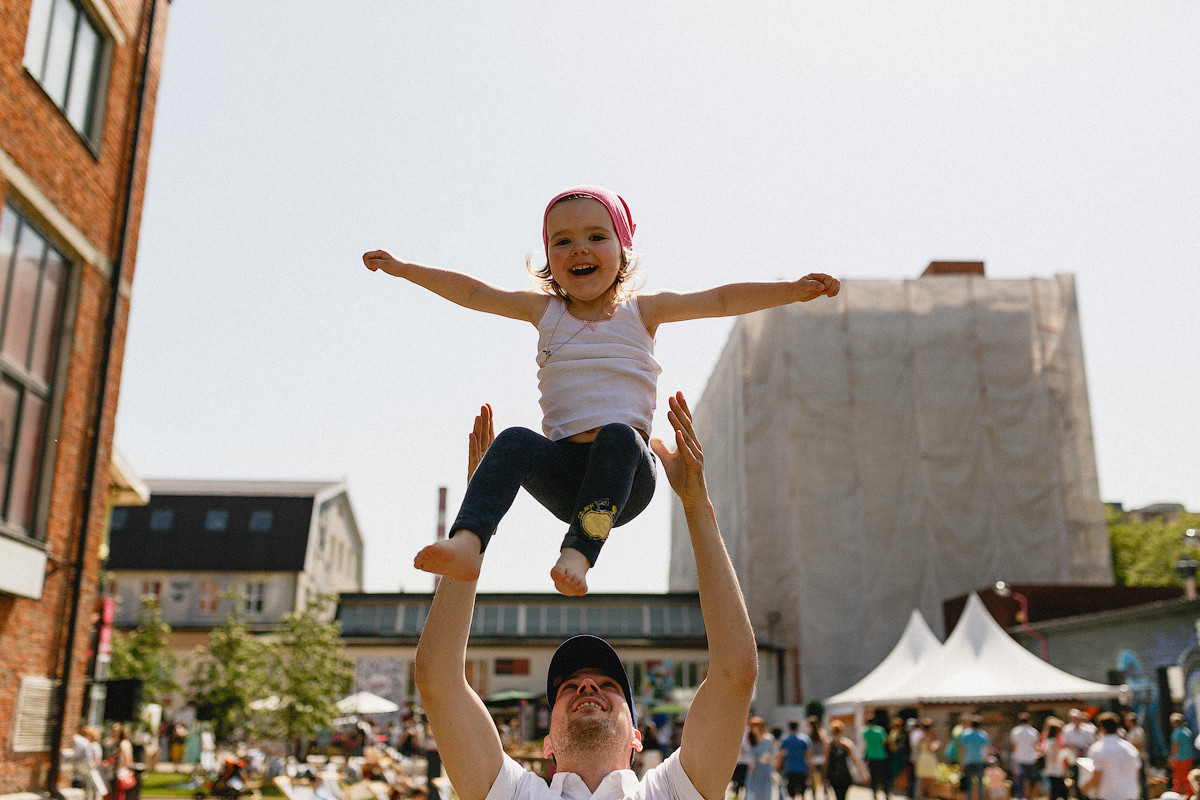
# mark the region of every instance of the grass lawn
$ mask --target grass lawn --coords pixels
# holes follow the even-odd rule
[[[190,798],[194,796],[194,790],[188,784],[189,778],[187,774],[168,772],[147,772],[142,775],[141,797],[146,798]],[[274,784],[266,784],[259,789],[263,797],[283,797]]]

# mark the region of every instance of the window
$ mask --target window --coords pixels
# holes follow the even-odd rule
[[[245,611],[249,614],[261,614],[264,607],[265,587],[265,583],[261,582],[247,584],[245,588]]]
[[[58,684],[50,679],[37,677],[25,677],[21,679],[17,702],[15,724],[11,747],[15,752],[41,752],[53,749],[53,720],[55,715]]]
[[[117,531],[122,531],[128,526],[129,518],[129,509],[125,507],[118,507],[111,510],[110,521],[110,530]]]
[[[269,510],[258,510],[251,513],[249,524],[249,531],[258,533],[270,532],[273,525],[273,512]]]
[[[494,664],[494,675],[517,675],[524,676],[530,674],[530,659],[524,658],[497,658]]]
[[[172,527],[174,514],[173,509],[165,508],[153,510],[150,519],[150,531],[163,532],[170,531]]]
[[[206,512],[204,528],[206,532],[222,532],[226,531],[228,526],[229,511],[221,509],[214,509]]]
[[[198,609],[201,614],[216,614],[218,609],[220,588],[218,581],[201,581],[199,585],[199,596]]]
[[[78,0],[33,0],[25,50],[24,65],[79,133],[90,142],[98,142],[101,85],[98,81],[107,43]]]
[[[56,369],[69,270],[68,261],[11,206],[6,204],[0,214],[0,524],[15,532],[34,536],[34,522],[47,439],[47,430],[53,380]]]
[[[153,597],[157,602],[161,597],[162,586],[160,581],[143,581],[141,594],[143,598],[148,597]]]

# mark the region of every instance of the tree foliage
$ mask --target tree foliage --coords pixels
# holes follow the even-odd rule
[[[1106,512],[1112,556],[1115,584],[1126,586],[1164,586],[1179,585],[1181,581],[1175,565],[1185,555],[1200,561],[1200,551],[1186,543],[1184,533],[1189,528],[1200,529],[1200,514],[1183,513],[1176,520],[1168,522],[1160,518],[1138,521],[1125,512],[1108,507]]]
[[[332,602],[332,597],[322,595],[309,602],[303,611],[285,614],[268,653],[268,666],[271,693],[279,697],[279,706],[274,713],[278,732],[294,745],[314,737],[320,728],[327,725],[339,715],[336,705],[337,700],[349,692],[353,681],[353,663],[344,653],[340,640],[340,624],[324,621],[324,613]]]
[[[190,702],[196,706],[198,717],[213,721],[215,738],[219,741],[228,742],[247,729],[251,714],[251,704],[268,696],[267,681],[267,649],[263,642],[252,635],[245,624],[243,613],[244,597],[240,592],[229,596],[231,611],[222,623],[210,632],[207,645],[197,649],[192,662],[192,678],[190,688]]]
[[[179,660],[167,642],[172,628],[163,620],[157,598],[147,595],[142,601],[136,629],[128,633],[114,632],[109,672],[111,679],[137,678],[142,680],[142,703],[162,703],[170,693],[180,688],[173,677]]]

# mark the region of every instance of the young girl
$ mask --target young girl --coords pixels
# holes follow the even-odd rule
[[[578,596],[587,592],[586,577],[612,527],[627,523],[645,508],[654,492],[656,463],[649,441],[659,367],[653,356],[654,336],[660,324],[692,319],[736,315],[839,293],[840,283],[830,276],[815,273],[793,282],[737,283],[698,292],[635,293],[629,284],[637,262],[632,249],[635,226],[623,198],[597,186],[577,186],[551,199],[542,218],[547,266],[535,273],[541,289],[513,290],[498,288],[461,273],[400,261],[384,250],[364,254],[366,267],[409,280],[465,308],[525,321],[539,329],[538,362],[544,437],[523,428],[510,428],[497,436],[469,485],[449,538],[422,549],[413,561],[417,568],[461,581],[477,580],[487,544],[521,486],[569,527],[551,576],[559,593]]]

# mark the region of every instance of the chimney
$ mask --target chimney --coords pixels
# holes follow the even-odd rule
[[[976,275],[981,277],[985,276],[983,261],[931,261],[921,276],[921,278],[942,275]]]

